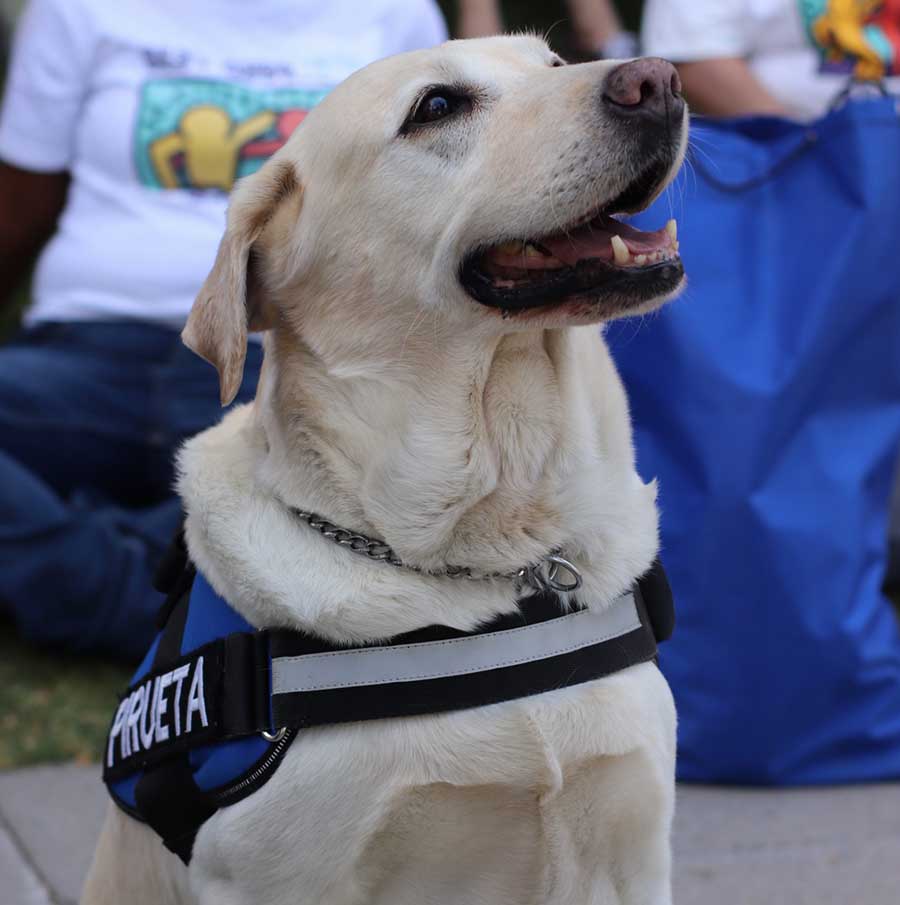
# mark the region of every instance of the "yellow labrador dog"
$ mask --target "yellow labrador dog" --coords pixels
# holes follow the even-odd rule
[[[266,330],[266,358],[256,400],[186,444],[179,459],[189,555],[214,588],[252,625],[296,628],[351,645],[438,624],[468,631],[516,607],[515,569],[559,549],[583,576],[578,600],[600,611],[650,568],[658,548],[655,486],[642,483],[635,470],[626,398],[597,326],[607,320],[651,311],[678,292],[684,280],[673,222],[655,232],[640,232],[613,216],[643,209],[663,190],[681,163],[687,139],[686,111],[674,69],[659,59],[567,65],[534,36],[464,41],[383,60],[353,75],[314,110],[281,151],[235,190],[219,254],[184,329],[185,343],[219,369],[222,403],[231,401],[240,382],[248,330]],[[674,794],[675,714],[667,683],[651,661],[598,680],[504,703],[449,713],[330,726],[301,732],[275,775],[257,792],[212,816],[200,830],[187,868],[143,825],[111,808],[84,892],[83,905],[186,903],[205,905],[482,905],[666,905],[671,901],[669,836]],[[320,513],[333,523],[386,542],[409,569],[354,556],[298,519],[293,508]],[[450,564],[500,576],[462,582],[445,573]]]

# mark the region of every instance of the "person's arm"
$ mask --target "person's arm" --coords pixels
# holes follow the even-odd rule
[[[745,60],[740,58],[718,58],[676,64],[680,75],[685,96],[691,108],[695,112],[714,117],[730,117],[756,115],[788,116],[788,112],[778,100],[760,83]]]
[[[610,41],[622,32],[622,23],[611,0],[568,0],[568,5],[572,15],[576,41],[581,48],[592,55],[598,54]]]
[[[500,7],[498,0],[458,0],[457,37],[466,38],[483,37],[502,33],[504,29]]]
[[[88,15],[88,5],[79,0],[30,0],[18,24],[0,115],[0,307],[5,307],[22,279],[27,276],[37,252],[54,231],[65,200],[74,156],[77,127],[96,42],[95,30]]]
[[[672,60],[678,67],[686,96],[693,110],[704,115],[726,117],[748,115],[787,115],[783,105],[758,79],[747,61],[754,56],[762,39],[752,28],[750,0],[647,0],[644,9],[642,36],[645,54]]]
[[[69,180],[68,172],[50,173],[29,172],[0,161],[0,311],[9,304],[15,291],[28,274],[35,256],[54,231],[65,201]]]

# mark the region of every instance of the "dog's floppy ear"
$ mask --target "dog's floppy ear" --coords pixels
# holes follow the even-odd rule
[[[265,330],[273,325],[275,312],[272,306],[266,303],[261,285],[253,273],[252,262],[253,246],[273,216],[279,204],[292,193],[302,193],[302,187],[292,165],[285,161],[272,161],[256,174],[241,181],[233,193],[228,212],[226,231],[221,241],[213,267],[197,296],[182,334],[182,340],[189,348],[214,366],[219,374],[221,404],[226,406],[234,399],[240,387],[245,361],[248,330]]]

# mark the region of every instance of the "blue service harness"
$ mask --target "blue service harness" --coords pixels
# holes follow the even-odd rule
[[[660,563],[603,612],[563,608],[555,593],[541,592],[520,600],[517,613],[501,616],[472,633],[437,625],[397,636],[384,643],[348,648],[296,630],[256,630],[220,597],[190,563],[180,538],[170,551],[157,584],[169,594],[160,617],[161,630],[119,702],[108,736],[104,761],[104,779],[115,802],[129,815],[152,826],[167,847],[188,864],[198,830],[215,812],[250,795],[271,777],[300,730],[321,725],[444,712],[488,705],[583,683],[656,658],[657,643],[671,636],[675,613],[666,576]]]

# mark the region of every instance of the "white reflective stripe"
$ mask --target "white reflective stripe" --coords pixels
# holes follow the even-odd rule
[[[629,592],[615,600],[608,608],[600,612],[580,611],[540,623],[498,632],[439,641],[274,658],[272,662],[272,694],[281,694],[424,680],[457,676],[546,659],[575,651],[622,636],[641,626],[633,594]]]

